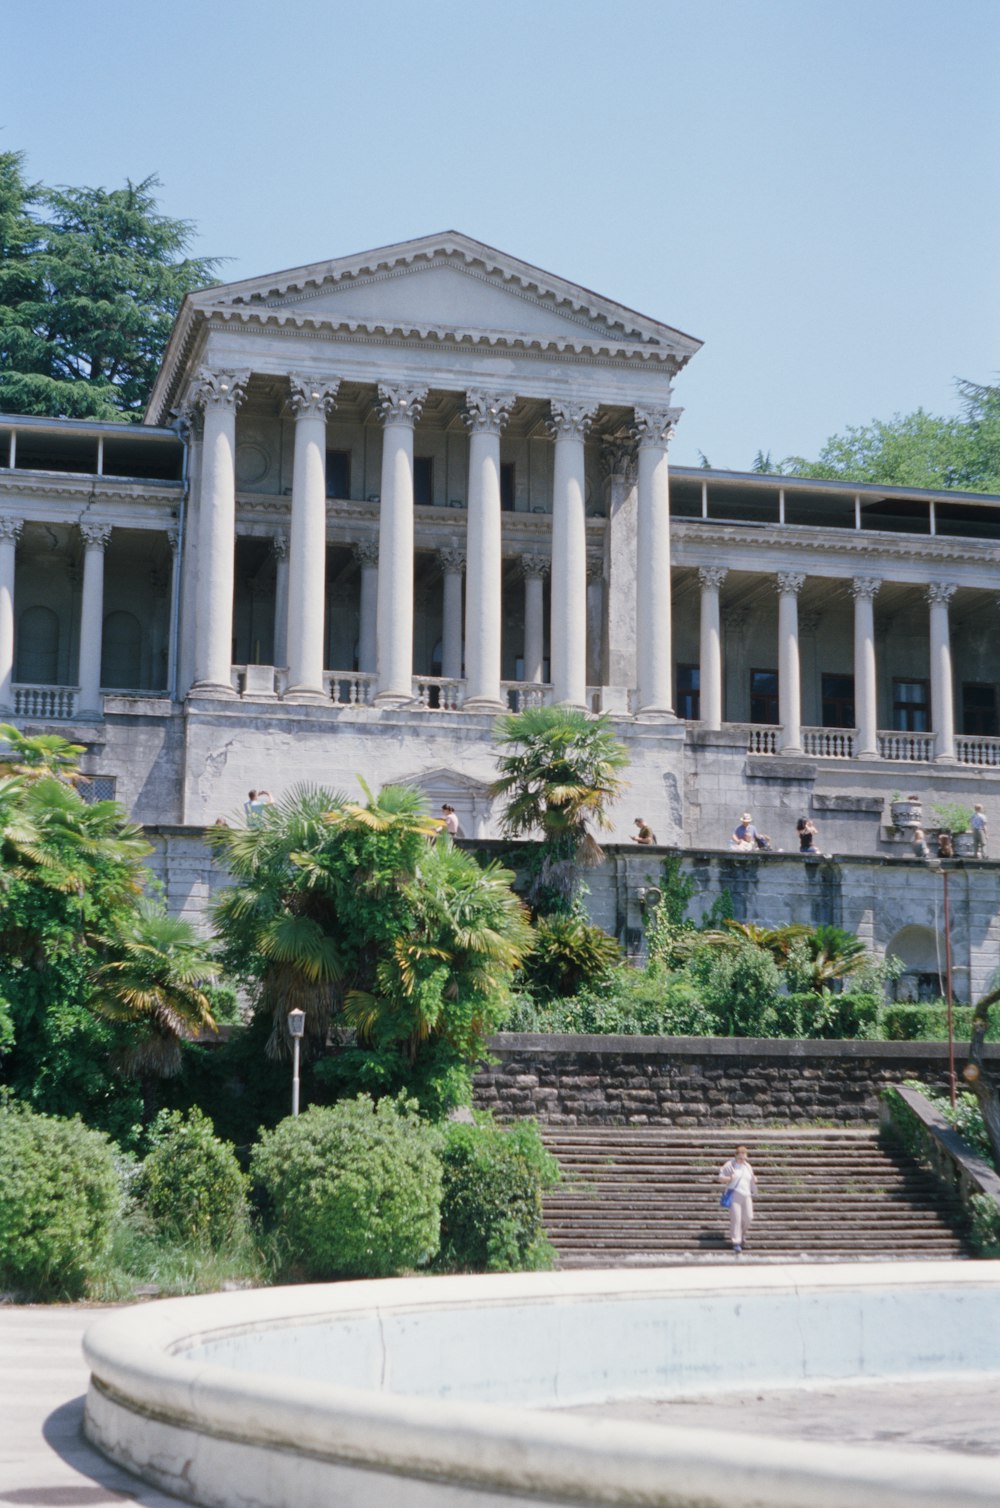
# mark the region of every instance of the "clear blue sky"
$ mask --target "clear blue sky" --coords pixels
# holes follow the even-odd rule
[[[230,257],[222,276],[246,277],[454,227],[700,337],[706,345],[675,386],[686,412],[672,450],[677,463],[747,468],[757,449],[813,455],[830,432],[919,407],[955,413],[954,376],[991,381],[1000,370],[1000,0],[513,0],[490,6],[470,0],[146,0],[5,0],[0,5],[5,80],[0,94],[0,148],[25,150],[30,177],[51,183],[116,185],[158,173],[164,211],[197,222],[196,251]]]

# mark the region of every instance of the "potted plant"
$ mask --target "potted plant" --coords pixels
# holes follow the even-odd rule
[[[919,827],[923,825],[923,819],[922,798],[918,795],[902,796],[896,790],[892,795],[890,802],[890,811],[893,828],[904,829]]]
[[[974,842],[970,827],[973,809],[960,803],[943,803],[932,806],[932,812],[935,818],[938,831],[944,831],[952,834],[955,857],[972,857],[974,850]]]

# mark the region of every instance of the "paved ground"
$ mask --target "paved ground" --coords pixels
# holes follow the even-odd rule
[[[106,1508],[126,1502],[148,1508],[176,1508],[179,1499],[148,1487],[107,1461],[84,1441],[81,1429],[87,1374],[80,1348],[81,1337],[94,1318],[105,1311],[80,1307],[20,1307],[0,1305],[0,1505],[21,1508]]]
[[[868,1444],[950,1451],[989,1456],[1000,1455],[1000,1378],[992,1376],[977,1381],[944,1379],[931,1383],[907,1382],[815,1387],[744,1394],[587,1406],[567,1412],[640,1422],[713,1429],[771,1437],[789,1437],[833,1443]]]

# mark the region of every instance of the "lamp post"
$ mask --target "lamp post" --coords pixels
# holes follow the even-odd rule
[[[297,1007],[289,1012],[287,1018],[288,1028],[293,1044],[292,1114],[297,1117],[299,1113],[300,1091],[300,1045],[305,1029],[305,1012]]]

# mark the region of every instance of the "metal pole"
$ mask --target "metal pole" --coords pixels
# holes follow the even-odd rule
[[[948,869],[942,868],[944,891],[944,915],[947,1021],[949,1053],[949,1069],[950,1101],[953,1111],[956,1105],[956,1083],[953,1018],[952,957],[950,927],[949,893],[948,882]]]
[[[300,1054],[300,1039],[296,1035],[293,1039],[293,1069],[292,1092],[292,1116],[299,1116],[300,1090],[300,1078],[299,1074]],[[952,1085],[954,1093],[954,1079]]]

